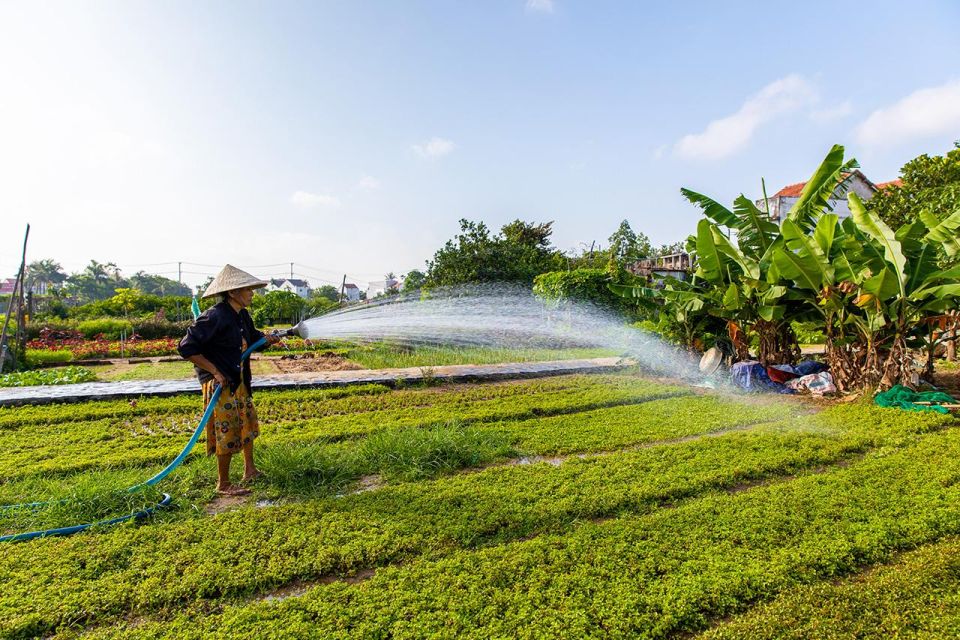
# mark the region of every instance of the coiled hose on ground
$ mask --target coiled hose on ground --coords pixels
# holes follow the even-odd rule
[[[161,501],[152,507],[123,516],[91,523],[0,536],[0,542],[19,542],[41,537],[70,535],[97,526],[108,526],[135,519],[139,519],[151,514],[159,508],[169,505],[173,498],[165,492]],[[208,423],[222,391],[221,386],[216,386],[201,419],[191,438],[174,460],[158,473],[149,479],[128,488],[127,492],[136,492],[146,487],[156,485],[182,464],[196,444]],[[1,505],[0,510],[35,509],[53,503],[51,501]],[[252,352],[267,342],[265,338],[261,338],[247,349],[241,356],[241,363],[248,358]]]

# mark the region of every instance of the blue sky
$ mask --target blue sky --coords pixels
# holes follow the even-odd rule
[[[762,175],[770,191],[808,176],[833,142],[843,143],[875,182],[893,179],[902,163],[921,153],[944,154],[960,136],[960,4],[954,2],[870,3],[870,7],[821,2],[661,3],[548,0],[486,0],[479,2],[105,2],[50,4],[0,1],[0,214],[4,219],[0,263],[3,276],[15,271],[22,226],[33,223],[30,258],[52,257],[74,271],[91,259],[116,261],[126,272],[176,270],[175,262],[244,265],[261,276],[279,275],[292,260],[297,273],[319,284],[345,273],[359,283],[420,267],[456,230],[459,217],[485,221],[493,229],[512,219],[555,222],[555,244],[564,250],[608,238],[622,218],[660,244],[681,239],[694,229],[698,213],[678,195],[683,185],[729,202],[741,191],[757,196]],[[187,266],[186,281],[199,282],[215,267]]]

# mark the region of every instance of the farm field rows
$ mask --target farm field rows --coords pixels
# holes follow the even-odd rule
[[[956,581],[960,524],[960,432],[952,416],[904,413],[863,404],[836,405],[818,412],[795,400],[726,397],[625,373],[392,391],[376,385],[322,391],[257,393],[262,430],[257,457],[268,478],[257,483],[253,501],[210,515],[214,466],[198,452],[160,488],[175,495],[175,506],[142,524],[0,547],[0,637],[205,637],[212,634],[257,637],[659,637],[702,632],[715,637],[799,637],[838,616],[859,629],[856,602],[838,611],[817,601],[841,601],[848,584],[868,583],[858,606],[877,606],[875,622],[923,629],[924,619],[882,598],[883,586],[900,580],[916,604],[943,592],[942,580]],[[121,489],[152,474],[181,448],[199,414],[199,397],[179,397],[0,410],[0,503],[43,498],[67,502],[35,513],[0,513],[4,532],[114,514],[133,505]],[[948,599],[932,629],[954,628],[958,612]]]

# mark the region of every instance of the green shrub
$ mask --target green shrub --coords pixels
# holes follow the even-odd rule
[[[89,320],[80,322],[77,328],[83,333],[86,338],[91,339],[100,334],[109,339],[119,339],[122,332],[129,337],[133,332],[133,326],[129,321],[109,318],[102,318],[95,320]]]
[[[145,339],[174,338],[180,338],[186,334],[187,328],[192,324],[192,320],[178,322],[162,319],[149,318],[151,319],[132,321],[133,330],[136,334]]]
[[[505,435],[465,426],[457,421],[423,428],[407,428],[377,432],[366,438],[359,447],[358,456],[369,470],[375,470],[385,478],[392,480],[413,480],[431,477],[465,467],[475,466],[500,458],[508,457],[515,454]]]
[[[15,387],[24,386],[69,384],[96,381],[96,375],[90,370],[83,367],[69,366],[62,368],[20,372],[0,375],[0,387]]]
[[[607,271],[600,269],[578,269],[570,271],[559,271],[540,274],[534,279],[533,292],[538,296],[550,301],[562,301],[573,300],[586,301],[610,308],[622,309],[627,306],[627,301],[609,290],[608,285],[611,281],[611,276]]]
[[[68,349],[63,349],[54,351],[37,349],[27,349],[26,354],[26,363],[28,367],[33,368],[38,366],[70,362],[73,358],[73,353]]]
[[[792,322],[792,327],[797,338],[798,344],[826,344],[826,336],[823,331],[823,323],[808,323]]]

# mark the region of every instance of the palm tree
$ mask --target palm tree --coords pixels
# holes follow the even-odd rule
[[[63,283],[67,277],[60,264],[52,259],[43,259],[29,264],[27,268],[27,288],[32,289],[35,287],[45,291],[47,285],[58,285]]]

